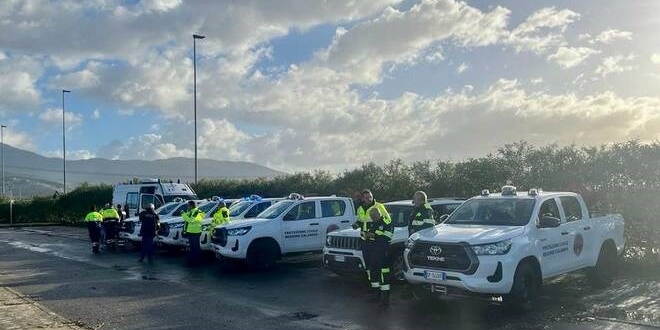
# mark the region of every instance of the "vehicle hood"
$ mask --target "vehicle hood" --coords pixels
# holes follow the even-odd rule
[[[455,243],[466,242],[471,245],[493,243],[512,238],[521,235],[524,230],[524,226],[495,226],[442,224],[434,227],[414,234],[412,238],[416,240],[435,242],[439,242]]]
[[[339,230],[328,233],[329,236],[350,237],[360,237],[360,229],[347,228],[345,229]]]
[[[249,226],[253,226],[262,225],[270,222],[273,219],[254,218],[252,219],[242,219],[237,221],[233,221],[229,224],[222,227],[224,227],[228,229],[244,227]]]

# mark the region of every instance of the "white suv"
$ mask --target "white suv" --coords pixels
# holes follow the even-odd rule
[[[323,259],[324,267],[340,275],[354,275],[364,276],[365,272],[363,256],[360,247],[360,229],[347,228],[343,230],[333,232],[328,235],[323,253]],[[394,229],[390,252],[393,281],[405,281],[404,272],[403,252],[405,248],[405,244],[409,237],[408,222],[414,207],[412,200],[404,200],[400,201],[383,203],[390,215]],[[428,201],[434,211],[436,220],[442,216],[449,214],[464,202],[464,199],[454,198],[433,198]]]
[[[241,220],[226,226],[217,226],[213,240],[213,247],[219,259],[226,258],[244,260],[253,268],[267,269],[273,267],[276,261],[284,255],[296,253],[322,251],[327,233],[336,230],[347,228],[355,221],[354,208],[351,198],[330,196],[305,198],[297,194],[292,194],[289,199],[278,202],[261,213],[257,218]]]

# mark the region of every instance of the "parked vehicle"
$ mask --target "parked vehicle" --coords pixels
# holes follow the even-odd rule
[[[348,228],[330,233],[329,232],[323,252],[323,259],[324,267],[342,276],[351,275],[365,276],[365,265],[360,245],[360,229]],[[403,252],[405,248],[405,244],[409,237],[408,221],[414,209],[412,200],[393,201],[384,204],[392,220],[394,230],[391,245],[391,271],[393,281],[405,282],[404,271]],[[442,215],[449,214],[462,204],[465,199],[451,198],[433,198],[428,201],[435,212],[435,219],[439,219]]]
[[[431,229],[413,234],[407,242],[404,257],[407,267],[405,278],[416,288],[415,292],[434,295],[465,294],[490,298],[495,297],[526,310],[532,308],[543,281],[556,276],[579,270],[586,270],[590,283],[597,288],[609,285],[616,272],[617,261],[624,249],[624,218],[619,214],[592,217],[581,195],[569,192],[544,192],[533,188],[527,193],[518,193],[514,186],[504,186],[501,193],[492,194],[485,189],[481,195],[470,199],[453,212],[444,223]]]
[[[310,252],[320,252],[323,248],[327,233],[337,230],[350,227],[355,220],[353,203],[351,198],[334,196],[305,198],[297,194],[292,194],[286,199],[278,202],[266,209],[255,218],[238,221],[227,226],[216,227],[213,245],[217,257],[221,259],[227,258],[246,261],[252,268],[267,269],[273,267],[278,259],[285,255]]]
[[[150,203],[154,204],[156,209],[167,203],[172,202],[176,199],[189,200],[197,200],[198,198],[195,192],[188,184],[180,183],[163,182],[155,179],[144,180],[137,184],[119,184],[114,186],[112,204],[128,205],[129,213],[125,216],[130,217],[135,216]]]
[[[134,216],[123,221],[122,226],[119,233],[119,237],[134,245],[139,245],[142,239],[140,233],[141,224],[138,216]],[[166,221],[174,217],[178,217],[189,208],[186,201],[179,199],[175,201],[167,203],[155,210],[161,221]]]

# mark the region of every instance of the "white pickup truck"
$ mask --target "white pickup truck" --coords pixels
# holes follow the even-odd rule
[[[340,275],[345,276],[355,275],[364,276],[365,272],[363,256],[360,246],[360,229],[348,228],[330,233],[329,232],[323,252],[323,259],[324,267]],[[405,282],[404,271],[403,252],[405,248],[405,244],[409,237],[408,225],[410,217],[414,209],[412,199],[383,203],[390,215],[394,229],[393,234],[390,253],[392,277],[394,281]],[[464,202],[464,199],[452,198],[432,198],[427,201],[434,210],[436,220],[444,215],[448,215]]]
[[[232,259],[245,260],[251,268],[264,269],[272,268],[281,256],[290,254],[322,251],[328,233],[332,231],[350,227],[355,220],[353,203],[351,198],[330,196],[305,198],[297,194],[291,194],[289,198],[278,202],[265,210],[255,218],[237,221],[228,225],[216,227],[215,234],[212,240],[216,256],[220,259]]]
[[[134,245],[138,245],[141,244],[142,237],[140,235],[141,224],[138,216],[127,218],[122,223],[121,228],[119,233],[119,237]],[[187,202],[182,200],[167,203],[155,210],[161,221],[167,221],[172,218],[182,216],[180,215],[188,209]]]
[[[571,192],[543,192],[534,188],[527,193],[518,193],[514,186],[504,186],[501,193],[491,194],[485,189],[480,196],[469,199],[449,216],[444,223],[412,235],[406,244],[404,258],[408,268],[404,276],[414,287],[414,292],[426,295],[475,295],[491,298],[496,298],[525,310],[532,308],[543,281],[552,277],[579,270],[585,270],[593,287],[603,287],[609,285],[616,272],[617,262],[624,249],[624,221],[621,215],[591,216],[581,196]]]

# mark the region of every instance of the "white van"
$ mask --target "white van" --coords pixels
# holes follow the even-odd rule
[[[158,179],[148,179],[136,184],[118,184],[114,187],[112,203],[114,205],[120,204],[123,206],[128,204],[129,212],[126,217],[136,216],[147,204],[152,203],[158,208],[167,203],[175,201],[178,198],[184,200],[197,200],[198,198],[193,189],[187,184],[183,183],[163,182]]]

